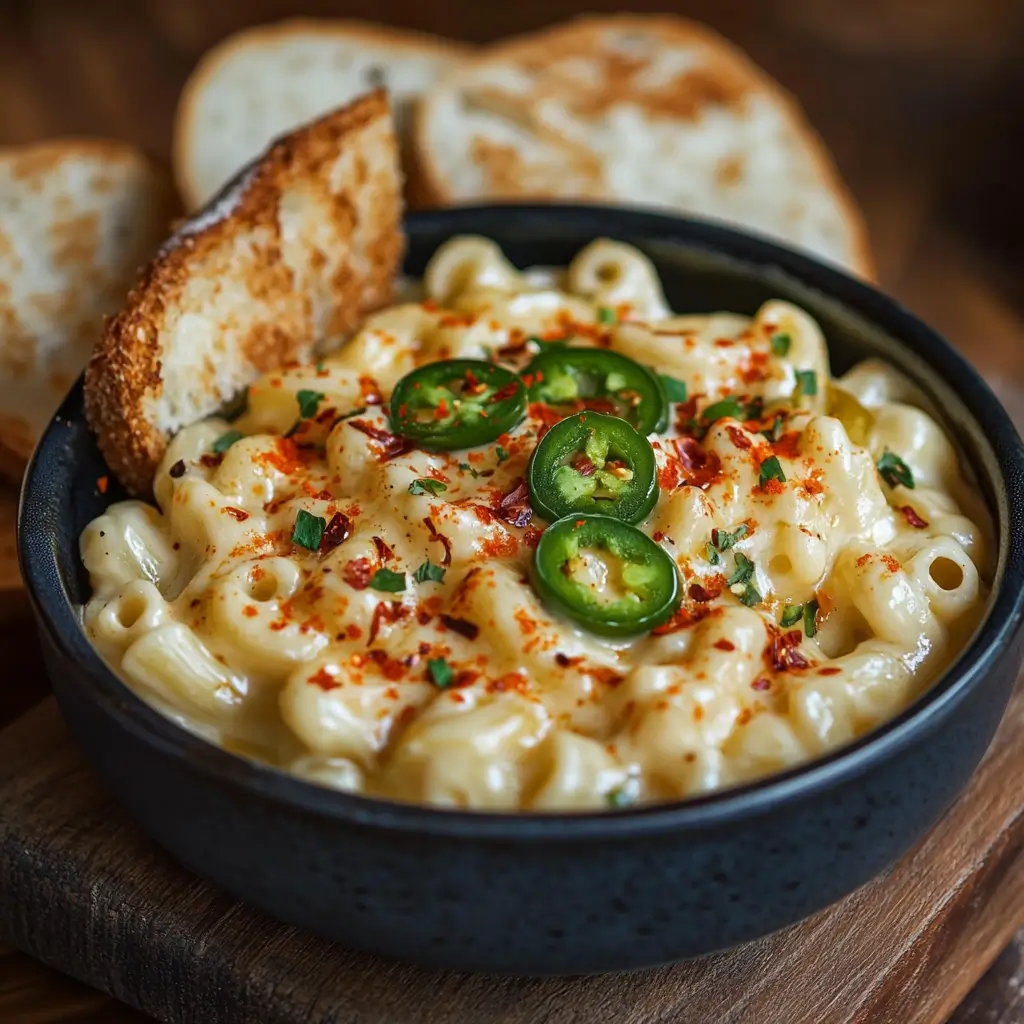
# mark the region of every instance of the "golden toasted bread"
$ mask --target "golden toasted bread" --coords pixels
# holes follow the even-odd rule
[[[85,411],[109,466],[133,494],[146,494],[169,437],[184,425],[211,414],[241,393],[259,374],[334,348],[354,329],[364,314],[389,302],[404,243],[401,227],[401,179],[394,128],[386,94],[381,89],[276,141],[197,216],[183,223],[143,272],[121,312],[109,322],[86,372]]]
[[[42,430],[85,365],[103,329],[103,317],[119,308],[142,263],[154,253],[177,209],[170,178],[129,144],[104,140],[66,139],[0,150],[0,473],[18,478]]]
[[[173,149],[176,182],[190,209],[200,206],[273,138],[376,87],[387,88],[392,101],[399,137],[405,139],[412,104],[446,71],[470,51],[468,46],[432,36],[341,20],[295,19],[279,23],[249,28],[226,38],[203,57],[184,86],[176,114]]]
[[[419,197],[437,204],[515,198],[582,198],[646,205],[720,219],[773,236],[871,277],[873,273],[864,225],[825,148],[791,97],[739,50],[702,26],[672,16],[614,16],[584,18],[485,48],[450,71],[427,95],[416,114],[413,140]]]

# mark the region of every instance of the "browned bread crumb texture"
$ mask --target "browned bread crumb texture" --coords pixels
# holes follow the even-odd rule
[[[181,427],[216,412],[263,373],[337,347],[367,313],[389,303],[405,243],[401,230],[401,177],[395,133],[386,93],[380,89],[277,140],[197,215],[182,224],[143,272],[122,310],[108,324],[86,372],[85,412],[109,467],[133,494],[146,494],[169,439]]]

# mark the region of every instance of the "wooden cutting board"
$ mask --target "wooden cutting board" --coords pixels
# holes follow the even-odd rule
[[[1024,815],[1017,783],[1024,773],[1024,689],[1019,688],[999,735],[967,792],[932,832],[891,871],[829,910],[774,936],[710,958],[651,971],[577,979],[522,979],[430,972],[358,954],[269,920],[229,898],[180,867],[140,833],[98,786],[73,746],[51,698],[0,733],[0,938],[164,1021],[182,1024],[497,1024],[569,1024],[573,1022],[709,1024],[941,1024],[1013,935],[1024,900]]]

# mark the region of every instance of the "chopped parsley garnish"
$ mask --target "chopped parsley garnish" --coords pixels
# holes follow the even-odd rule
[[[774,354],[781,357],[785,357],[789,352],[791,341],[790,335],[783,332],[772,334],[771,341],[771,349]]]
[[[748,607],[752,607],[758,604],[762,601],[762,596],[752,583],[748,583],[740,597],[741,603]]]
[[[749,527],[745,524],[741,524],[732,533],[722,530],[717,529],[712,531],[712,540],[715,547],[718,551],[723,552],[728,550],[733,547],[749,533]]]
[[[817,623],[817,615],[819,607],[819,602],[815,599],[811,599],[804,607],[804,631],[807,637],[811,638],[815,636],[818,630]]]
[[[804,612],[804,605],[790,605],[786,604],[782,614],[781,623],[782,627],[787,628],[796,624],[802,619]]]
[[[733,418],[739,420],[745,419],[746,405],[733,397],[727,397],[705,408],[701,414],[701,419],[710,424],[720,419],[727,418]]]
[[[315,369],[318,375],[326,372],[325,364],[323,359],[319,359],[315,365]]]
[[[798,370],[795,374],[797,386],[796,391],[797,395],[815,396],[818,392],[817,375],[815,371],[811,370]]]
[[[706,557],[710,564],[715,565],[720,565],[721,559],[713,544],[710,540],[706,545]]]
[[[459,465],[459,469],[469,473],[474,479],[478,478],[480,474],[469,462],[461,462]]]
[[[355,408],[345,413],[341,414],[336,417],[335,422],[343,421],[366,413],[368,407],[364,406]]]
[[[304,510],[299,510],[296,517],[291,538],[292,542],[313,551],[318,550],[326,527],[326,522],[324,518],[312,514]]]
[[[229,449],[237,442],[242,439],[244,435],[240,432],[236,430],[231,430],[219,436],[213,443],[212,448],[213,453],[221,454],[225,452]]]
[[[408,492],[412,495],[422,495],[429,494],[436,496],[447,490],[447,485],[441,481],[431,478],[420,478],[415,480],[409,485]]]
[[[434,684],[438,687],[443,689],[449,686],[453,679],[454,675],[453,671],[445,658],[441,657],[437,658],[428,659],[427,664],[428,671]]]
[[[735,563],[736,567],[733,573],[726,581],[726,585],[730,587],[739,584],[747,584],[753,575],[754,567],[754,563],[741,552],[737,552],[735,556]]]
[[[687,401],[688,395],[688,388],[686,383],[670,376],[662,374],[660,379],[665,388],[666,395],[669,401],[675,403],[683,403]]]
[[[617,322],[618,318],[616,312],[612,309],[608,307],[600,307],[598,314],[598,322],[604,324],[613,324]]]
[[[320,402],[325,398],[325,394],[320,392],[306,389],[301,389],[296,393],[296,397],[299,407],[300,417],[304,419],[309,419],[315,416]]]
[[[761,432],[764,437],[769,441],[774,443],[778,441],[781,435],[784,422],[784,417],[777,414],[770,428]]]
[[[760,486],[764,488],[766,484],[773,480],[777,480],[781,483],[786,483],[786,476],[780,464],[778,457],[773,455],[762,462],[760,466],[759,477]]]
[[[370,580],[369,587],[384,592],[395,593],[403,592],[406,588],[406,577],[405,573],[392,571],[386,568],[379,568]]]
[[[442,566],[434,564],[428,559],[419,566],[413,574],[413,578],[417,583],[432,582],[442,582],[445,575],[445,570]]]
[[[639,779],[634,775],[629,775],[620,785],[608,791],[604,796],[608,807],[620,809],[630,806],[635,803],[639,796],[640,784]]]
[[[509,452],[503,447],[499,445],[500,446],[496,446],[495,452],[499,463],[502,463],[510,458]]]
[[[912,472],[905,462],[898,456],[886,449],[876,464],[878,471],[887,484],[893,489],[900,484],[910,489],[914,489],[915,485]]]

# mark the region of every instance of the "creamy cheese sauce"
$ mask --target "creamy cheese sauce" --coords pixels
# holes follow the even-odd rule
[[[333,358],[268,375],[249,388],[247,409],[237,421],[209,420],[184,428],[170,445],[153,484],[158,508],[133,500],[113,505],[84,531],[80,548],[94,588],[83,614],[86,633],[129,686],[180,724],[233,751],[269,762],[319,784],[397,800],[479,809],[599,809],[686,798],[801,764],[850,741],[899,713],[951,662],[980,620],[987,597],[989,522],[949,440],[893,369],[870,361],[833,380],[823,333],[807,313],[783,301],[767,302],[753,318],[727,313],[682,317],[670,313],[651,263],[628,245],[596,241],[564,271],[516,271],[490,241],[455,238],[435,254],[418,295],[375,316]],[[535,548],[547,523],[531,508],[524,480],[537,441],[566,411],[531,401],[522,422],[492,442],[469,450],[425,451],[395,435],[387,404],[397,380],[421,365],[448,358],[486,359],[522,372],[544,341],[615,351],[666,376],[674,396],[668,430],[651,435],[661,495],[640,528],[671,556],[682,599],[677,611],[652,633],[608,640],[572,623],[540,597],[530,577]],[[629,594],[622,566],[591,549],[578,554],[571,571],[605,603]]]

